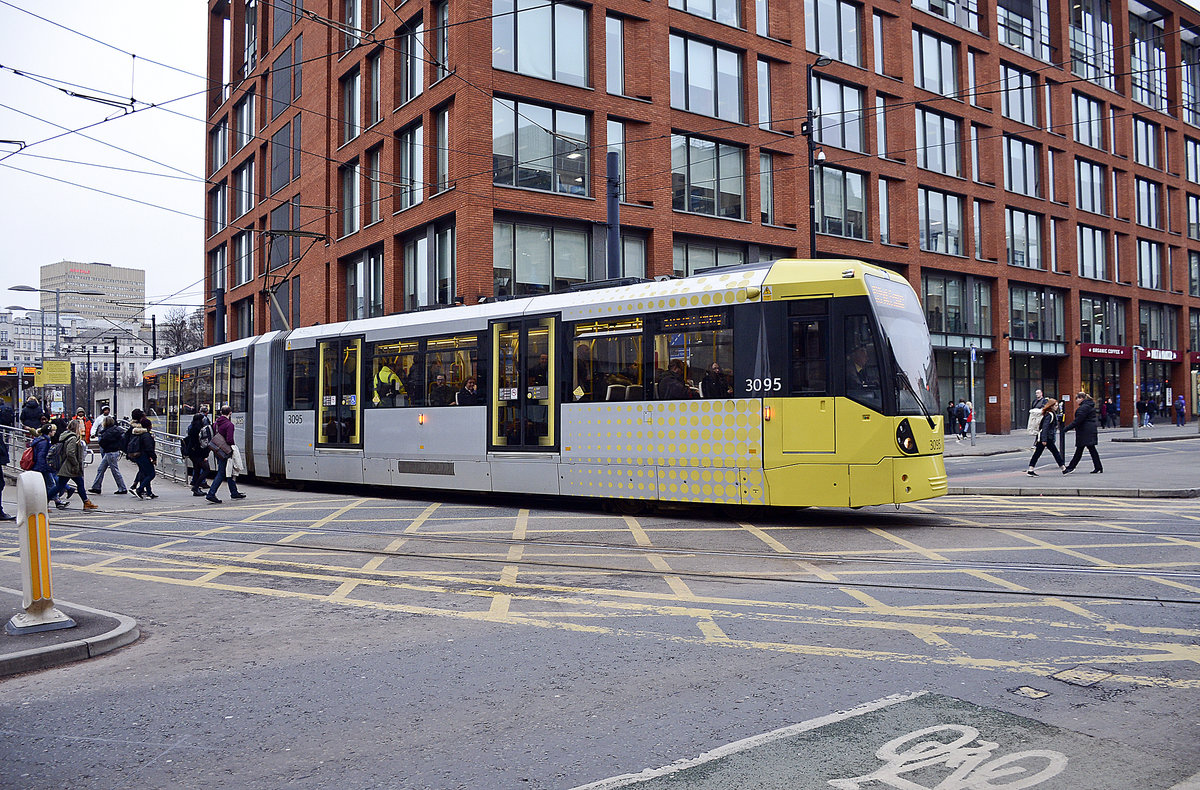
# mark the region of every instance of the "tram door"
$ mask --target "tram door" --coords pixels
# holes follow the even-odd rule
[[[543,317],[493,323],[492,328],[492,363],[493,371],[491,445],[497,448],[539,450],[556,446],[557,386],[559,373],[556,369],[556,317]]]
[[[320,370],[317,433],[317,446],[361,446],[361,338],[348,339],[341,338],[319,343],[319,358]]]
[[[166,406],[165,425],[161,424],[155,427],[161,429],[165,428],[166,432],[172,434],[179,434],[180,390],[180,367],[170,367],[164,377],[165,381],[165,402]]]

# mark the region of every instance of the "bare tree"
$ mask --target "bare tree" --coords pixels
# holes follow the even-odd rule
[[[190,313],[183,308],[178,307],[170,309],[160,327],[160,338],[159,357],[168,357],[191,352],[203,348],[203,310],[197,310]]]

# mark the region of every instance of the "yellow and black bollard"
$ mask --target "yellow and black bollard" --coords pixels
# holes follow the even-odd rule
[[[38,472],[27,471],[21,474],[17,481],[17,528],[19,532],[23,589],[22,606],[26,611],[13,616],[4,626],[7,634],[16,635],[74,627],[76,622],[53,606],[50,552],[48,529],[48,500],[43,476]]]

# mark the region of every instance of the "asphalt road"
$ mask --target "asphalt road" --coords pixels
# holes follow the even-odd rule
[[[179,500],[135,513],[68,514],[54,521],[55,593],[60,598],[135,617],[144,636],[137,643],[93,660],[0,681],[0,787],[476,788],[673,787],[732,788],[932,787],[954,774],[962,787],[1181,789],[1200,771],[1200,500],[948,498],[901,508],[791,512],[763,520],[689,509],[636,517],[607,513],[590,503],[448,497],[412,499],[367,490],[296,492],[248,487],[250,499],[216,508]],[[0,541],[0,573],[15,578],[15,542],[7,532]]]

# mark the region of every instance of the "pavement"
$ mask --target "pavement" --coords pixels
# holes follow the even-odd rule
[[[1200,434],[1194,421],[1183,427],[1163,426],[1141,429],[1136,439],[1131,428],[1102,429],[1098,446],[1105,470],[1104,475],[1088,475],[1091,464],[1086,452],[1078,470],[1070,475],[1060,475],[1052,458],[1043,455],[1038,478],[1024,475],[1032,449],[1032,437],[1022,431],[1004,435],[981,435],[961,440],[947,435],[944,455],[950,480],[949,495],[1007,496],[1200,497]],[[77,622],[72,628],[15,635],[0,631],[0,682],[7,676],[49,668],[98,656],[138,640],[140,633],[134,618],[65,601],[56,601],[54,606]],[[119,512],[124,516],[135,516],[139,513],[196,506],[217,507],[193,497],[187,485],[160,477],[154,482],[158,500],[115,495],[111,479],[105,480],[106,494],[91,497],[99,506],[98,514]],[[23,611],[21,590],[0,586],[0,619],[4,620]],[[15,513],[14,487],[5,487],[4,511]],[[17,562],[0,565],[9,569],[2,578],[19,579]],[[122,461],[122,472],[130,481],[136,471],[132,462]],[[80,502],[76,496],[67,512],[79,517]],[[8,465],[2,469],[11,486],[16,470]],[[239,481],[240,489],[252,492],[257,486]],[[1065,445],[1073,453],[1073,437],[1068,436]],[[59,511],[50,508],[51,525]],[[9,528],[8,523],[0,523],[0,529]],[[267,495],[270,489],[258,489]]]

